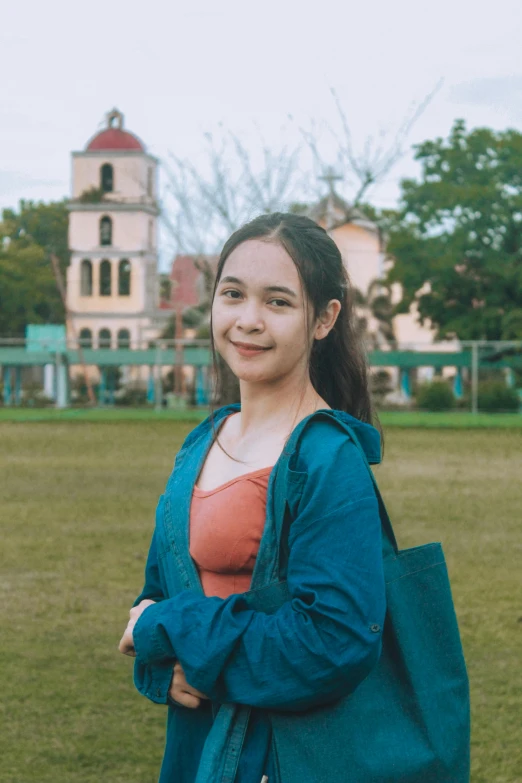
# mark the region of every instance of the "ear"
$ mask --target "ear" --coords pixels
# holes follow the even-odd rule
[[[341,305],[340,301],[336,299],[331,299],[326,307],[318,318],[315,327],[313,337],[318,340],[324,339],[327,336],[334,326],[341,309]]]

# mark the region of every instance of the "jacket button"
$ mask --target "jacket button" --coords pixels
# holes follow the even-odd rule
[[[162,693],[161,688],[157,688],[156,692],[156,696],[159,697],[163,694]]]
[[[380,625],[376,624],[372,624],[370,627],[370,631],[374,633],[376,633],[380,632],[381,628]]]

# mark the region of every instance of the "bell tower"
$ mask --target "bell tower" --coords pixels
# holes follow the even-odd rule
[[[125,129],[123,114],[116,108],[106,114],[105,127],[91,138],[83,151],[72,152],[72,197],[69,203],[69,243],[71,262],[67,272],[67,303],[75,331],[85,348],[141,347],[145,332],[149,336],[158,309],[157,192],[157,159],[148,153],[143,143],[137,136]]]

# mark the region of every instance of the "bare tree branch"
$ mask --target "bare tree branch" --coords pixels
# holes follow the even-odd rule
[[[442,78],[418,105],[414,105],[404,119],[390,144],[385,144],[387,133],[381,130],[378,141],[371,135],[366,138],[361,153],[355,152],[353,143],[352,134],[346,111],[335,89],[330,90],[336,107],[341,127],[341,134],[329,125],[328,130],[335,140],[337,148],[337,164],[341,169],[346,183],[353,188],[353,179],[357,180],[354,194],[351,199],[353,206],[359,204],[370,188],[380,184],[400,159],[406,154],[405,143],[413,127],[442,86]],[[311,154],[314,165],[324,171],[329,167],[320,152],[317,129],[313,124],[311,130],[298,128]]]
[[[227,236],[256,214],[284,209],[292,199],[298,167],[299,148],[292,149],[284,145],[275,153],[263,142],[257,150],[259,160],[256,165],[253,155],[237,134],[227,131],[221,137],[211,133],[204,134],[206,165],[196,166],[193,162],[170,153],[163,166],[167,182],[162,211],[165,228],[175,241],[178,252],[202,254],[216,251]]]

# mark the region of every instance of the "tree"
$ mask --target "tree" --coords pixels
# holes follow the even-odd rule
[[[386,347],[395,348],[397,344],[393,322],[395,309],[392,303],[391,286],[387,281],[376,279],[370,282],[366,295],[362,293],[359,289],[355,289],[354,296],[358,332],[365,344],[367,350],[381,350]]]
[[[243,224],[259,214],[285,209],[293,194],[298,168],[299,148],[282,144],[278,150],[270,149],[260,138],[258,147],[251,153],[237,135],[228,130],[216,134],[208,133],[204,134],[205,158],[198,166],[193,160],[183,159],[171,153],[162,164],[167,183],[162,206],[162,218],[168,234],[174,242],[176,252],[201,255],[218,251],[227,237]]]
[[[70,255],[68,247],[68,214],[66,201],[44,203],[21,200],[19,207],[19,212],[9,209],[4,210],[2,217],[4,234],[13,239],[20,239],[25,236],[44,249],[47,254],[53,253],[58,257],[63,275],[69,263]]]
[[[404,295],[398,311],[406,312],[413,301],[417,300],[421,323],[429,319],[439,338],[481,339],[496,340],[522,339],[522,134],[514,130],[498,132],[482,127],[467,133],[464,121],[457,119],[446,141],[440,138],[417,145],[415,157],[422,167],[421,180],[407,179],[402,182],[401,208],[397,221],[391,222],[388,251],[394,262],[388,276],[389,281],[401,283]]]
[[[327,156],[331,158],[331,149],[335,150],[335,165],[327,165],[325,152],[322,148],[320,129],[313,120],[308,128],[301,127],[300,132],[312,156],[312,164],[315,170],[312,182],[318,182],[328,172],[332,175],[334,171],[338,172],[336,179],[344,181],[350,190],[350,203],[355,207],[361,205],[363,198],[368,199],[371,190],[382,183],[396,164],[408,151],[406,141],[416,123],[433,99],[443,83],[442,78],[420,103],[413,103],[395,132],[390,128],[381,130],[377,139],[371,135],[367,136],[361,150],[355,148],[347,110],[343,105],[335,89],[330,89],[337,111],[338,127],[327,126],[330,142],[327,147]],[[314,196],[318,196],[316,187]]]
[[[67,231],[68,220],[65,202],[42,204],[21,201],[19,212],[9,209],[3,211],[0,227],[0,335],[23,337],[27,323],[64,323],[64,310],[56,285],[50,258],[53,251],[58,257],[63,272],[68,264]]]
[[[0,250],[0,335],[12,337],[24,337],[26,325],[30,323],[64,323],[64,312],[51,267],[44,250],[37,244],[26,241],[12,241],[3,245]]]
[[[214,272],[205,255],[220,249],[227,237],[246,222],[261,213],[268,213],[286,208],[291,199],[298,167],[298,149],[283,145],[277,150],[270,149],[261,139],[256,155],[249,152],[238,136],[228,130],[217,134],[205,133],[206,162],[198,167],[192,160],[183,159],[171,153],[168,161],[163,162],[167,185],[162,211],[163,221],[177,253],[189,253],[195,255],[195,262],[204,279],[204,294],[200,304],[183,313],[183,325],[196,328],[198,337],[208,337]],[[225,363],[218,359],[220,365],[221,387],[217,392],[219,405],[239,400],[238,381]],[[164,338],[175,336],[177,315],[173,315],[163,333]]]

